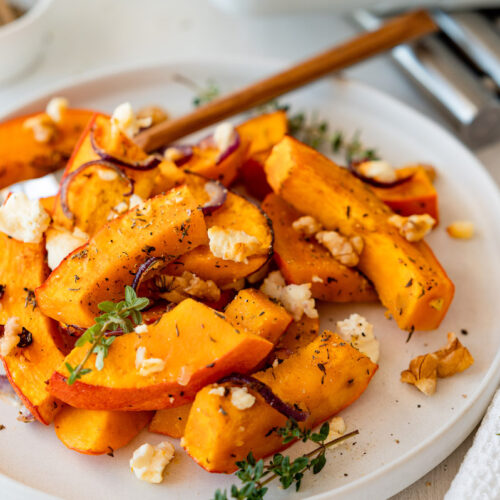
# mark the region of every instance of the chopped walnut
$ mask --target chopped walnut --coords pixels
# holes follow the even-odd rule
[[[444,378],[461,372],[465,370],[473,364],[474,360],[467,348],[464,347],[456,337],[454,333],[448,333],[448,344],[444,348],[432,353],[419,356],[411,361],[409,368],[401,373],[401,381],[410,384],[414,385],[426,395],[432,395],[436,389],[437,377]]]
[[[300,233],[303,237],[308,238],[312,237],[312,236],[323,229],[321,223],[311,216],[303,216],[296,220],[292,224],[292,228],[296,231]]]
[[[328,249],[335,259],[346,266],[353,267],[357,265],[359,261],[359,256],[363,249],[363,239],[359,236],[348,238],[335,231],[321,231],[315,234],[317,241]]]
[[[463,221],[456,221],[449,225],[446,229],[449,235],[454,238],[461,239],[470,239],[474,236],[474,232],[475,228],[473,223],[469,221],[461,220]]]
[[[190,296],[197,298],[215,302],[220,299],[220,290],[212,280],[203,280],[196,275],[188,271],[184,271],[181,276],[160,275],[155,278],[155,283],[160,292],[160,296],[171,302],[178,303]]]
[[[438,370],[438,377],[443,378],[459,373],[465,370],[474,363],[474,359],[466,347],[465,348],[456,337],[454,333],[450,332],[448,335],[448,344],[442,349],[435,352],[439,359]]]
[[[32,130],[34,137],[36,142],[43,143],[48,143],[52,141],[56,136],[58,132],[57,126],[51,118],[45,113],[42,113],[26,119],[23,124],[23,128]]]
[[[397,180],[397,175],[396,171],[388,162],[384,161],[376,160],[378,161],[367,161],[360,164],[356,169],[365,177],[370,178],[380,182],[387,183],[393,182]]]
[[[136,115],[137,119],[142,120],[147,120],[150,122],[150,126],[152,126],[165,121],[169,119],[168,113],[164,109],[159,106],[151,105],[153,106],[147,106],[139,110]]]
[[[412,215],[408,217],[404,217],[399,215],[393,215],[388,218],[388,223],[398,229],[401,236],[410,242],[416,242],[421,240],[429,233],[436,223],[436,220],[431,216],[427,214],[420,215]]]
[[[437,356],[432,353],[419,356],[410,361],[409,369],[402,372],[401,377],[402,382],[414,385],[422,392],[428,396],[434,394],[436,390],[437,380],[437,369],[439,361]]]

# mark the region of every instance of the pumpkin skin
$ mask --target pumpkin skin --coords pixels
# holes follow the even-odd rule
[[[94,114],[94,111],[79,109],[67,109],[64,114],[62,122],[58,126],[58,133],[54,140],[46,143],[36,141],[32,130],[23,127],[25,120],[40,113],[13,118],[0,124],[0,189],[17,182],[46,175],[51,172],[64,168],[84,129]]]
[[[66,384],[68,373],[66,363],[75,366],[79,364],[88,350],[88,346],[76,347],[65,359],[50,378],[49,392],[73,407],[96,410],[125,411],[154,410],[181,406],[193,400],[199,389],[235,371],[249,372],[269,353],[273,346],[270,342],[253,334],[237,330],[225,320],[222,314],[197,301],[186,299],[162,317],[158,323],[149,326],[146,333],[131,333],[117,337],[111,347],[103,369],[99,371],[94,368],[95,355],[91,356],[86,366],[93,370],[71,385]],[[141,376],[136,366],[136,351],[141,346],[146,347],[146,358],[158,358],[165,361],[165,367],[160,371]]]
[[[175,188],[165,195],[159,195],[144,202],[123,215],[109,222],[91,238],[87,244],[77,249],[65,258],[44,283],[36,291],[37,301],[41,309],[46,315],[64,323],[85,327],[94,325],[94,317],[100,314],[97,305],[104,300],[118,301],[122,299],[125,285],[130,285],[140,265],[149,257],[162,257],[167,262],[207,241],[206,227],[202,213],[186,186]],[[79,277],[76,283],[75,276]]]
[[[377,367],[369,358],[355,349],[333,333],[325,331],[321,336],[276,366],[254,374],[255,378],[265,383],[280,398],[289,404],[298,406],[310,414],[302,425],[311,428],[334,415],[353,402],[364,392]],[[211,472],[233,473],[237,468],[235,462],[245,459],[250,450],[258,460],[284,448],[281,437],[271,430],[285,425],[287,418],[267,404],[259,394],[249,390],[257,398],[253,406],[242,411],[232,404],[229,389],[224,397],[210,392],[213,387],[207,386],[197,394],[189,415],[184,435],[183,446],[192,458],[205,469]],[[228,388],[230,384],[222,384]]]
[[[13,239],[0,232],[0,284],[5,286],[0,302],[0,325],[4,325],[10,317],[19,317],[20,325],[32,333],[33,342],[29,346],[22,348],[15,347],[9,354],[2,358],[6,373],[12,386],[25,405],[37,420],[48,425],[60,409],[60,404],[47,390],[46,382],[57,366],[61,363],[63,356],[57,347],[56,341],[58,336],[57,323],[43,314],[32,293],[45,279],[49,273],[45,256],[45,242],[35,243],[26,243]]]
[[[58,414],[53,422],[56,435],[65,446],[82,454],[93,455],[109,454],[126,445],[148,424],[152,417],[152,412],[117,412],[86,410],[65,406]]]
[[[306,240],[292,227],[292,223],[303,215],[275,194],[269,194],[263,202],[262,207],[272,221],[275,236],[274,249],[274,258],[287,283],[299,284],[311,283],[311,292],[313,297],[322,300],[332,302],[365,302],[377,300],[377,296],[370,282],[354,268],[345,266],[335,259],[327,249],[313,239]],[[323,282],[318,282],[316,278],[320,278]]]
[[[365,244],[357,267],[372,281],[382,303],[390,312],[401,329],[410,331],[417,330],[433,330],[438,327],[446,314],[454,294],[455,287],[425,241],[410,243],[400,235],[397,229],[388,223],[388,218],[394,213],[365,184],[350,173],[313,149],[288,136],[275,146],[266,163],[266,175],[274,191],[301,213],[311,215],[318,219],[327,230],[338,230],[346,236],[360,235]],[[432,306],[436,301],[442,305],[438,308]]]

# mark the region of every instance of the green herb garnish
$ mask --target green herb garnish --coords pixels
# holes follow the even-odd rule
[[[194,107],[198,107],[206,104],[210,102],[216,98],[220,96],[220,89],[216,83],[212,81],[208,81],[205,87],[201,87],[197,86],[197,95],[193,98],[192,103]]]
[[[84,332],[74,345],[77,347],[81,347],[88,343],[92,344],[83,359],[76,367],[72,367],[69,363],[65,364],[70,375],[67,380],[67,384],[71,385],[82,376],[91,372],[92,370],[88,368],[83,368],[92,354],[96,354],[95,366],[97,370],[102,370],[104,366],[104,360],[107,356],[111,345],[117,336],[106,336],[106,332],[111,332],[120,329],[125,333],[129,333],[134,330],[134,326],[142,323],[142,316],[140,312],[149,304],[148,298],[138,298],[133,288],[129,286],[125,286],[125,300],[116,303],[109,301],[102,302],[97,307],[105,313],[95,319],[95,324]]]
[[[226,490],[216,490],[213,500],[227,500],[231,498],[242,500],[262,500],[269,489],[265,485],[278,478],[283,488],[287,489],[294,484],[297,492],[300,488],[302,479],[305,472],[312,470],[313,475],[319,473],[326,463],[326,448],[348,439],[358,434],[357,430],[330,441],[326,441],[330,431],[328,422],[323,424],[318,433],[301,429],[295,420],[288,420],[285,427],[278,428],[275,432],[283,438],[283,445],[295,440],[311,441],[319,445],[310,452],[292,461],[289,456],[285,456],[279,453],[275,454],[269,463],[265,465],[262,459],[256,461],[251,451],[248,455],[246,460],[237,462],[238,470],[236,474],[243,484],[240,488],[232,484],[229,496]]]

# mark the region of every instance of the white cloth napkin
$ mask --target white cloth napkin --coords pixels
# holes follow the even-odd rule
[[[468,451],[458,472],[443,500],[500,500],[500,434],[500,413],[500,390],[498,390],[491,403],[474,439],[472,447]]]

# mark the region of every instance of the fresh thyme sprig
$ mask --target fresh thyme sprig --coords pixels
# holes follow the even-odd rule
[[[319,445],[310,452],[291,461],[290,457],[279,453],[275,454],[269,463],[265,465],[262,459],[256,461],[252,453],[249,453],[246,460],[237,462],[238,470],[236,474],[243,484],[239,489],[237,485],[232,485],[229,498],[226,490],[216,490],[213,500],[227,500],[231,498],[239,500],[262,500],[269,489],[265,485],[278,478],[283,488],[287,489],[294,484],[297,492],[300,488],[302,479],[305,472],[312,470],[313,474],[319,473],[326,463],[326,449],[358,434],[357,430],[335,439],[326,442],[330,431],[328,422],[321,426],[319,433],[301,429],[295,420],[288,420],[286,426],[276,430],[277,434],[283,437],[283,444],[287,444],[294,440],[311,441]]]
[[[84,367],[86,363],[92,354],[96,354],[95,366],[97,370],[102,370],[104,366],[104,359],[108,356],[109,348],[116,338],[116,335],[106,336],[107,332],[115,331],[120,329],[124,334],[133,331],[135,325],[142,323],[142,316],[140,312],[149,304],[148,298],[138,298],[133,288],[129,286],[125,286],[125,300],[116,303],[109,301],[102,302],[97,307],[105,313],[95,319],[95,324],[84,332],[74,345],[77,347],[81,347],[88,343],[92,344],[83,359],[76,367],[72,367],[69,363],[65,364],[70,374],[67,380],[67,384],[71,385],[82,376],[91,372],[92,370]]]
[[[209,80],[206,85],[206,87],[201,87],[197,86],[197,95],[193,99],[192,103],[194,107],[198,107],[208,103],[215,99],[215,98],[219,97],[220,93],[220,89],[218,85],[213,81]]]

